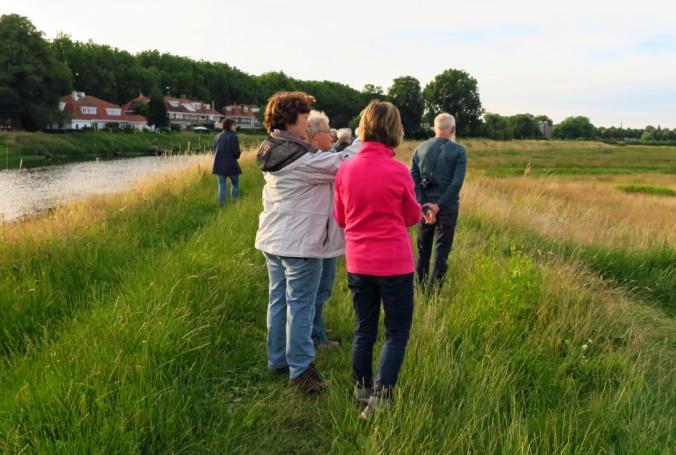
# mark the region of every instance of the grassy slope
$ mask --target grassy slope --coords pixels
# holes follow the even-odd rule
[[[81,161],[99,158],[128,157],[144,155],[156,149],[171,150],[175,152],[190,150],[194,151],[211,150],[214,134],[172,133],[167,134],[135,133],[86,132],[74,134],[18,133],[0,133],[0,169],[11,168],[18,168],[22,161],[24,167],[52,164],[71,161]],[[240,138],[244,145],[251,145],[260,141],[260,136],[242,134]]]
[[[131,214],[121,218],[118,202],[104,209],[104,221],[92,221],[87,229],[63,233],[60,255],[50,255],[52,235],[33,241],[18,238],[2,255],[5,271],[20,259],[27,266],[13,271],[12,282],[37,281],[14,296],[29,299],[30,289],[64,289],[80,296],[81,305],[70,306],[69,292],[53,293],[50,306],[64,309],[40,322],[46,333],[34,330],[21,349],[0,359],[0,451],[72,452],[169,452],[194,451],[266,453],[368,452],[519,453],[673,453],[676,329],[673,319],[611,288],[584,270],[585,264],[572,264],[555,256],[534,254],[504,227],[467,216],[460,221],[448,284],[437,300],[418,299],[411,344],[401,377],[401,397],[390,414],[365,426],[356,420],[357,409],[350,401],[349,348],[353,315],[342,270],[327,310],[327,323],[345,343],[338,351],[320,353],[317,362],[333,383],[328,393],[317,401],[304,399],[289,391],[284,380],[265,373],[265,314],[267,278],[261,256],[252,247],[260,204],[261,176],[249,166],[243,180],[243,200],[214,215],[208,205],[215,195],[212,178],[197,178],[168,200],[152,194],[136,204],[123,204]],[[88,264],[102,263],[120,271],[99,290],[99,275],[84,271],[84,280],[62,269],[93,248],[96,252]],[[159,231],[170,228],[163,220],[177,218],[175,230],[164,244],[140,232],[141,218],[146,209]],[[135,258],[120,257],[128,234]],[[64,280],[38,279],[52,266]],[[79,240],[91,248],[72,246]]]

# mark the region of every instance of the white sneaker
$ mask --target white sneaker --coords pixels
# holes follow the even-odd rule
[[[354,390],[353,394],[355,402],[365,406],[368,404],[369,399],[373,393],[373,387],[362,387],[358,384],[356,384]]]
[[[375,395],[371,395],[368,400],[366,408],[360,413],[359,418],[362,420],[367,421],[374,414],[388,408],[392,401],[388,398],[379,397]]]

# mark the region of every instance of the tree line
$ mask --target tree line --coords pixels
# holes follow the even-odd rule
[[[489,138],[499,140],[524,139],[540,139],[544,137],[544,124],[551,128],[551,137],[558,139],[579,139],[613,141],[672,142],[676,141],[676,128],[672,129],[650,126],[642,128],[595,127],[588,118],[583,116],[572,116],[555,125],[551,119],[545,115],[519,114],[511,116],[503,116],[492,113],[486,113],[483,117],[483,122],[480,135]]]
[[[118,104],[123,104],[141,94],[157,99],[169,95],[198,99],[219,107],[234,103],[261,105],[275,92],[300,90],[314,95],[317,100],[316,108],[325,112],[335,127],[345,126],[355,119],[367,103],[374,98],[389,99],[400,108],[408,137],[421,133],[421,122],[426,111],[428,119],[443,110],[456,113],[459,131],[476,132],[483,112],[476,80],[463,71],[448,69],[422,90],[419,81],[410,75],[396,78],[387,92],[369,83],[361,91],[334,81],[310,81],[293,78],[280,71],[251,75],[225,63],[200,61],[152,50],[133,55],[126,51],[95,43],[74,41],[67,35],[62,34],[48,42],[27,17],[10,14],[0,16],[0,121],[16,128],[34,130],[59,121],[58,101],[61,96],[75,90]]]
[[[524,114],[505,116],[485,112],[480,99],[477,80],[463,70],[446,69],[423,88],[416,78],[409,75],[396,78],[387,90],[369,83],[361,91],[335,81],[312,81],[293,78],[280,71],[252,75],[225,63],[201,61],[152,50],[135,54],[105,45],[74,41],[67,35],[61,34],[48,42],[27,17],[14,14],[0,16],[0,126],[31,130],[41,129],[64,118],[58,107],[60,96],[75,90],[121,105],[143,93],[156,103],[142,113],[149,117],[162,117],[161,99],[165,94],[210,102],[217,108],[231,104],[250,104],[262,106],[273,93],[283,90],[289,91],[300,90],[314,95],[317,100],[316,108],[325,112],[335,127],[355,126],[360,112],[370,100],[377,98],[391,101],[399,108],[407,137],[427,137],[434,117],[440,112],[451,112],[456,118],[458,134],[462,136],[483,136],[499,140],[543,138],[543,123],[553,127],[554,137],[566,139],[584,138],[662,140],[676,140],[674,131],[651,127],[641,130],[594,127],[586,117],[571,117],[556,125],[545,115]]]

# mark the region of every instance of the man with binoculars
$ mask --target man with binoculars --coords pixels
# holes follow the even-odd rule
[[[418,249],[418,261],[416,267],[417,282],[425,289],[430,289],[436,286],[441,287],[447,268],[447,259],[452,247],[459,208],[459,195],[465,176],[467,164],[467,157],[464,147],[455,142],[455,118],[447,113],[441,113],[434,120],[435,137],[419,145],[414,153],[411,166],[411,174],[415,183],[416,194],[418,201],[423,207],[424,217],[419,226],[417,243]],[[433,242],[435,255],[432,277],[428,278]]]

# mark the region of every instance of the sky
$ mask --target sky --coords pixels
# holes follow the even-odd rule
[[[547,114],[556,122],[573,115],[586,115],[597,126],[643,127],[649,125],[676,128],[676,2],[672,0],[615,1],[595,0],[561,2],[521,0],[503,1],[493,0],[455,1],[425,0],[353,1],[328,2],[299,0],[288,2],[265,0],[216,1],[212,0],[175,1],[117,0],[111,3],[73,0],[0,0],[0,14],[14,13],[27,16],[48,40],[63,32],[75,40],[105,44],[134,53],[152,49],[201,60],[225,62],[251,74],[280,70],[298,79],[339,81],[360,90],[368,83],[388,88],[396,76],[415,76],[423,87],[446,68],[462,69],[477,79],[482,103],[486,111],[507,115],[520,113]]]

